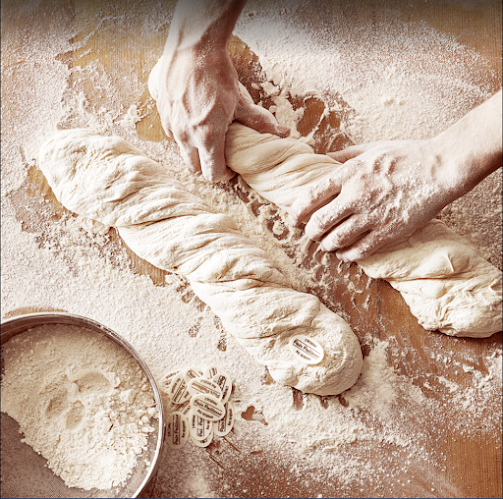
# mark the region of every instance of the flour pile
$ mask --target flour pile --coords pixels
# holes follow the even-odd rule
[[[69,486],[85,489],[107,489],[124,485],[147,446],[148,435],[155,430],[150,421],[156,416],[155,400],[148,379],[139,365],[126,351],[111,340],[85,328],[61,324],[36,327],[12,338],[2,348],[2,360],[5,370],[2,378],[1,409],[18,422],[26,443],[48,460],[46,465]]]

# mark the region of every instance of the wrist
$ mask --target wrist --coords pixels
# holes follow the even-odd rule
[[[474,165],[477,160],[471,152],[468,146],[459,142],[453,137],[449,131],[445,131],[434,138],[430,142],[432,151],[437,159],[439,166],[437,174],[441,203],[442,201],[441,209],[463,196],[475,187],[475,185],[483,179],[483,175],[477,175],[477,170]]]
[[[452,198],[449,202],[467,193],[487,176],[502,165],[501,118],[501,90],[487,101],[470,112],[448,129],[430,140],[431,150],[437,156],[442,167],[442,175],[443,181],[448,191],[448,195]]]
[[[175,11],[166,45],[166,51],[174,53],[188,49],[199,55],[203,56],[215,51],[221,53],[228,50],[228,45],[236,22],[247,0],[179,0]]]
[[[497,156],[487,149],[481,150],[475,146],[473,141],[468,138],[463,139],[462,135],[458,136],[455,131],[449,130],[430,140],[431,150],[437,159],[438,166],[437,177],[442,187],[446,205],[469,192],[488,175],[497,168]]]

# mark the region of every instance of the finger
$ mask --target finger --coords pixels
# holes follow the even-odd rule
[[[180,152],[185,163],[188,169],[193,173],[197,173],[201,172],[201,168],[199,154],[198,150],[194,147],[186,143],[179,143]]]
[[[291,205],[287,222],[291,226],[296,227],[309,220],[313,213],[320,209],[340,193],[341,189],[340,176],[333,176],[316,183],[299,196],[295,202]]]
[[[172,131],[168,120],[164,119],[161,118],[161,121],[162,127],[164,131],[168,138],[173,139],[175,138],[174,134]]]
[[[164,62],[164,56],[161,57],[154,67],[149,75],[147,85],[150,94],[155,101],[157,101],[159,96],[159,89],[161,77],[161,72],[162,66]]]
[[[363,236],[370,231],[372,227],[367,217],[360,215],[353,215],[331,230],[321,241],[320,245],[322,250],[329,252],[348,247],[358,241]]]
[[[337,257],[346,262],[352,262],[361,260],[370,256],[390,242],[394,238],[391,234],[380,231],[372,231],[349,247],[336,252]]]
[[[316,241],[321,239],[326,233],[354,213],[354,208],[352,203],[343,202],[337,197],[332,201],[313,213],[306,225],[305,232],[309,238]]]
[[[343,163],[349,160],[358,156],[364,152],[369,149],[372,144],[364,144],[358,145],[350,146],[340,151],[332,152],[327,153],[327,155],[338,162]]]
[[[176,127],[173,127],[173,123],[177,123],[176,121],[172,121],[171,117],[172,113],[172,110],[169,104],[168,99],[161,99],[157,100],[156,104],[163,130],[170,139],[174,139],[178,144],[177,135],[178,135],[174,130]]]
[[[267,110],[257,105],[242,101],[237,104],[235,119],[244,125],[249,127],[261,133],[270,133],[283,138],[288,136],[290,134],[290,130],[288,127],[278,124],[274,116]]]
[[[253,99],[245,86],[239,81],[238,82],[238,87],[240,95],[242,100],[248,103],[253,105],[254,103]]]
[[[236,174],[226,166],[225,152],[225,134],[227,130],[227,124],[212,122],[212,124],[200,125],[194,132],[191,138],[192,142],[197,149],[200,162],[200,170],[204,178],[208,181],[212,182],[227,181]]]
[[[224,155],[225,146],[222,138],[221,143],[216,143],[209,147],[201,147],[199,150],[199,155],[201,163],[201,169],[203,177],[207,180],[211,182],[227,181],[233,177],[236,174],[226,166],[225,153]]]

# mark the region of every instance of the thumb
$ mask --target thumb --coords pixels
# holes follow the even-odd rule
[[[327,155],[338,162],[343,163],[363,153],[368,149],[367,145],[353,145],[355,146],[350,146],[340,151],[327,153]]]
[[[235,115],[235,119],[244,125],[249,127],[261,133],[270,133],[283,138],[288,136],[290,134],[290,130],[288,127],[278,124],[274,116],[267,110],[257,105],[251,104],[243,100],[237,106]]]

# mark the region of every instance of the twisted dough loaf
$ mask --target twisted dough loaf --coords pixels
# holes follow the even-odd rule
[[[157,267],[183,275],[189,280],[194,291],[220,318],[224,326],[270,373],[277,382],[311,393],[322,395],[335,395],[351,387],[361,371],[362,357],[358,340],[344,320],[324,306],[315,296],[291,290],[287,280],[272,264],[265,253],[254,245],[239,232],[233,220],[225,214],[212,213],[207,205],[198,197],[189,193],[159,165],[121,138],[97,136],[85,130],[62,131],[41,147],[40,166],[58,200],[67,208],[84,216],[115,227],[128,246],[141,257]],[[291,337],[301,333],[316,340],[324,349],[324,357],[318,365],[304,364],[294,357],[288,345]]]
[[[486,337],[502,330],[502,272],[479,255],[476,249],[438,220],[433,220],[407,238],[380,250],[373,255],[357,262],[369,277],[384,279],[399,291],[413,314],[425,329],[438,330],[452,336]],[[239,174],[255,190],[266,199],[288,211],[293,202],[311,184],[321,179],[340,163],[325,155],[315,154],[309,145],[293,139],[282,139],[269,134],[261,134],[234,121],[226,134],[226,159],[228,167]],[[160,91],[158,87],[163,56],[149,75],[148,86],[153,99],[158,100]],[[252,104],[252,99],[245,87],[240,83],[241,94]]]
[[[400,292],[413,314],[424,328],[456,336],[487,337],[502,330],[502,273],[479,255],[476,249],[438,220],[433,220],[410,236],[357,262],[370,277],[384,279]],[[288,211],[295,199],[312,183],[321,179],[339,164],[328,156],[315,154],[308,145],[293,139],[282,139],[269,134],[262,134],[237,123],[232,123],[226,136],[226,158],[229,168],[239,173],[246,182],[262,196]]]

